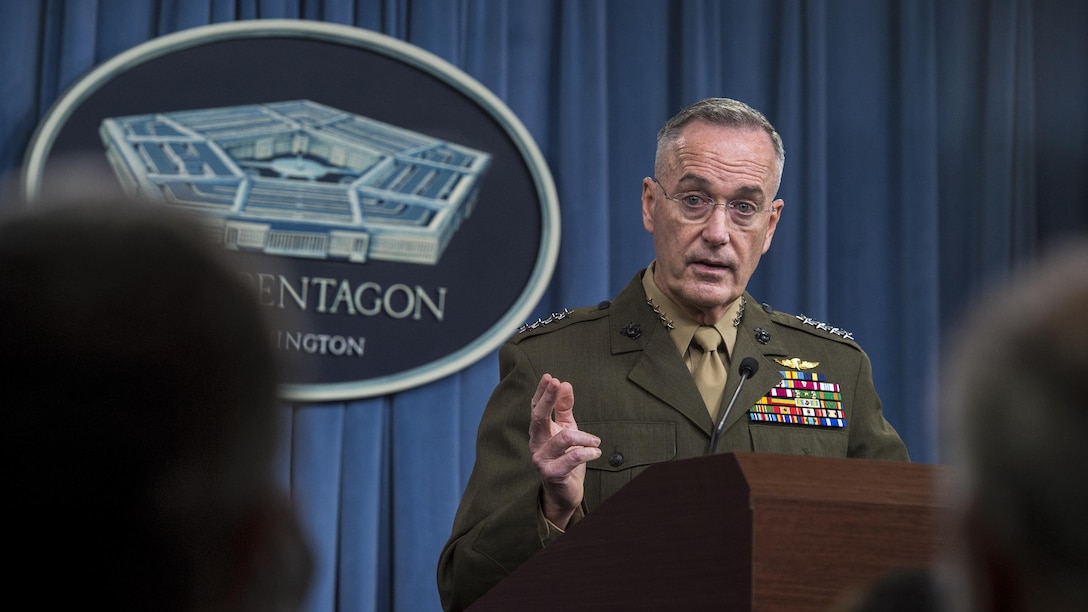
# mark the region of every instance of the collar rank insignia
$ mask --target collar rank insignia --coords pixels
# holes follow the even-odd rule
[[[674,323],[656,304],[652,298],[647,298],[645,303],[650,306],[653,311],[661,322],[670,333],[674,328]]]
[[[814,368],[818,366],[820,362],[813,362],[802,360],[796,357],[788,359],[774,359],[775,362],[783,366],[798,370],[806,370]]]

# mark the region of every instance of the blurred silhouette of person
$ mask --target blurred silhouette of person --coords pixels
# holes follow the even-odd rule
[[[942,583],[932,568],[900,568],[885,573],[856,589],[846,593],[832,606],[832,612],[940,612],[945,610],[944,591]]]
[[[163,207],[86,193],[80,201],[41,202],[32,207],[8,202],[0,226],[0,383],[6,438],[7,502],[14,545],[5,546],[14,569],[8,583],[43,607],[169,610],[288,610],[297,608],[305,595],[311,560],[285,496],[275,482],[272,466],[277,445],[277,368],[264,313],[221,251],[212,247],[189,217],[171,213]]]
[[[951,368],[945,372],[943,397],[949,458],[956,477],[948,492],[956,515],[957,550],[951,558],[961,587],[955,609],[987,611],[1088,610],[1088,393],[1084,392],[1088,379],[1088,242],[1056,250],[1034,264],[1021,269],[1008,283],[988,293],[973,312],[954,350]]]

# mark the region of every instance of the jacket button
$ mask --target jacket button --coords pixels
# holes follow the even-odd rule
[[[611,455],[608,461],[609,465],[613,467],[619,467],[624,463],[624,458],[622,454],[616,452]]]

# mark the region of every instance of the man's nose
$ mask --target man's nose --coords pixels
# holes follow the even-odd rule
[[[726,206],[714,205],[704,223],[702,234],[703,238],[709,242],[715,244],[723,244],[729,241],[729,233],[731,222],[729,216],[729,211]]]

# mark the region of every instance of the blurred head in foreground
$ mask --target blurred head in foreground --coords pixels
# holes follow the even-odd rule
[[[959,568],[964,570],[965,600],[957,603],[974,610],[1063,610],[1088,609],[1088,244],[1082,243],[1054,253],[1018,274],[1009,284],[987,295],[973,314],[953,356],[952,368],[944,373],[950,457],[958,477],[953,488],[959,538]]]
[[[936,574],[929,568],[900,567],[886,572],[854,589],[843,593],[831,608],[831,612],[945,612],[942,584]]]
[[[3,417],[7,425],[8,502],[16,510],[9,528],[14,534],[15,586],[54,585],[37,591],[43,603],[93,602],[111,609],[202,610],[275,610],[296,608],[304,595],[310,561],[282,492],[275,485],[271,465],[277,445],[277,372],[262,311],[233,269],[188,220],[157,206],[88,196],[77,202],[44,203],[0,217],[0,352]]]

